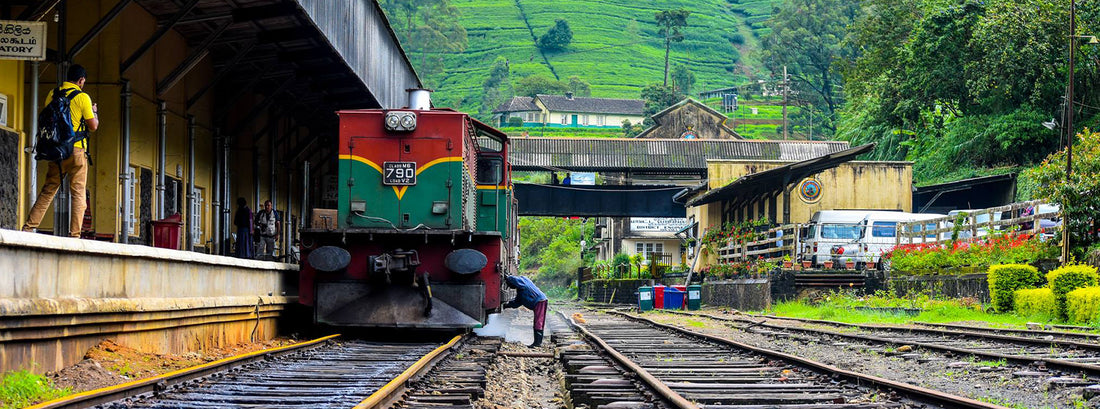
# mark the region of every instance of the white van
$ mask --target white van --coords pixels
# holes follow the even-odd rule
[[[868,261],[880,264],[882,254],[894,247],[897,241],[897,227],[899,223],[933,219],[946,217],[941,214],[921,214],[898,212],[876,212],[870,214],[858,224],[860,232],[858,238],[843,245],[837,245],[830,249],[831,257],[835,264],[842,265],[848,261],[854,261],[858,268]],[[940,227],[934,222],[924,226],[924,230],[932,231]],[[935,239],[934,232],[929,239]]]
[[[990,214],[981,210],[967,209],[951,210],[947,215],[952,217],[952,221],[948,223],[948,227],[953,227],[955,218],[961,213],[967,213],[967,224],[981,224],[990,222]],[[968,239],[973,238],[973,232],[968,228],[960,229],[958,238],[963,239]],[[977,229],[977,237],[983,237],[988,234],[988,230],[985,226]],[[993,221],[1000,221],[1002,218],[1002,213],[998,212],[993,214]]]
[[[833,246],[847,244],[859,239],[861,232],[859,224],[871,214],[886,213],[901,213],[897,212],[863,210],[824,210],[815,212],[802,232],[801,237],[802,248],[800,253],[801,261],[811,261],[812,267],[821,267],[826,260],[831,259],[831,250]]]

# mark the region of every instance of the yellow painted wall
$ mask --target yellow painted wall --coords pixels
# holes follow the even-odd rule
[[[7,115],[8,120],[6,128],[20,135],[20,141],[17,152],[7,153],[10,154],[19,155],[26,161],[28,155],[22,153],[26,146],[28,133],[25,129],[24,120],[26,113],[25,90],[23,86],[24,78],[24,65],[23,61],[0,60],[0,94],[5,94],[8,100]],[[17,223],[21,223],[26,214],[27,194],[19,194],[17,198],[0,198],[0,200],[10,201],[15,200],[18,204]],[[28,168],[20,165],[19,178],[24,179]]]

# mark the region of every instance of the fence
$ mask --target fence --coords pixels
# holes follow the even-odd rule
[[[966,240],[980,239],[991,231],[1007,229],[1019,225],[1020,230],[1035,234],[1046,233],[1041,225],[1043,220],[1061,219],[1061,211],[1051,211],[1039,212],[1042,208],[1052,209],[1056,207],[1040,201],[1027,201],[1008,205],[972,211],[961,215],[962,223],[956,224],[960,216],[948,216],[931,219],[898,223],[895,238],[895,245],[919,243],[932,243],[950,240],[954,236],[959,239]],[[1061,228],[1059,223],[1057,230]]]
[[[732,241],[727,245],[717,250],[718,258],[723,261],[743,261],[762,257],[768,261],[775,261],[787,256],[796,259],[798,249],[799,235],[801,224],[789,224],[779,226],[754,234],[750,237]]]

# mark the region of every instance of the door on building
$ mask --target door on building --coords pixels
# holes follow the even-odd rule
[[[577,126],[578,124],[578,115],[574,115],[571,115],[571,121],[573,126]]]

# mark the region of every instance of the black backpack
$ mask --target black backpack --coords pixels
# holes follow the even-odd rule
[[[74,89],[66,94],[59,88],[54,90],[52,101],[38,114],[38,127],[35,150],[35,159],[38,160],[59,162],[69,158],[73,153],[73,145],[77,142],[86,138],[87,134],[82,123],[79,129],[73,129],[71,118],[71,103],[82,91],[78,89]]]

